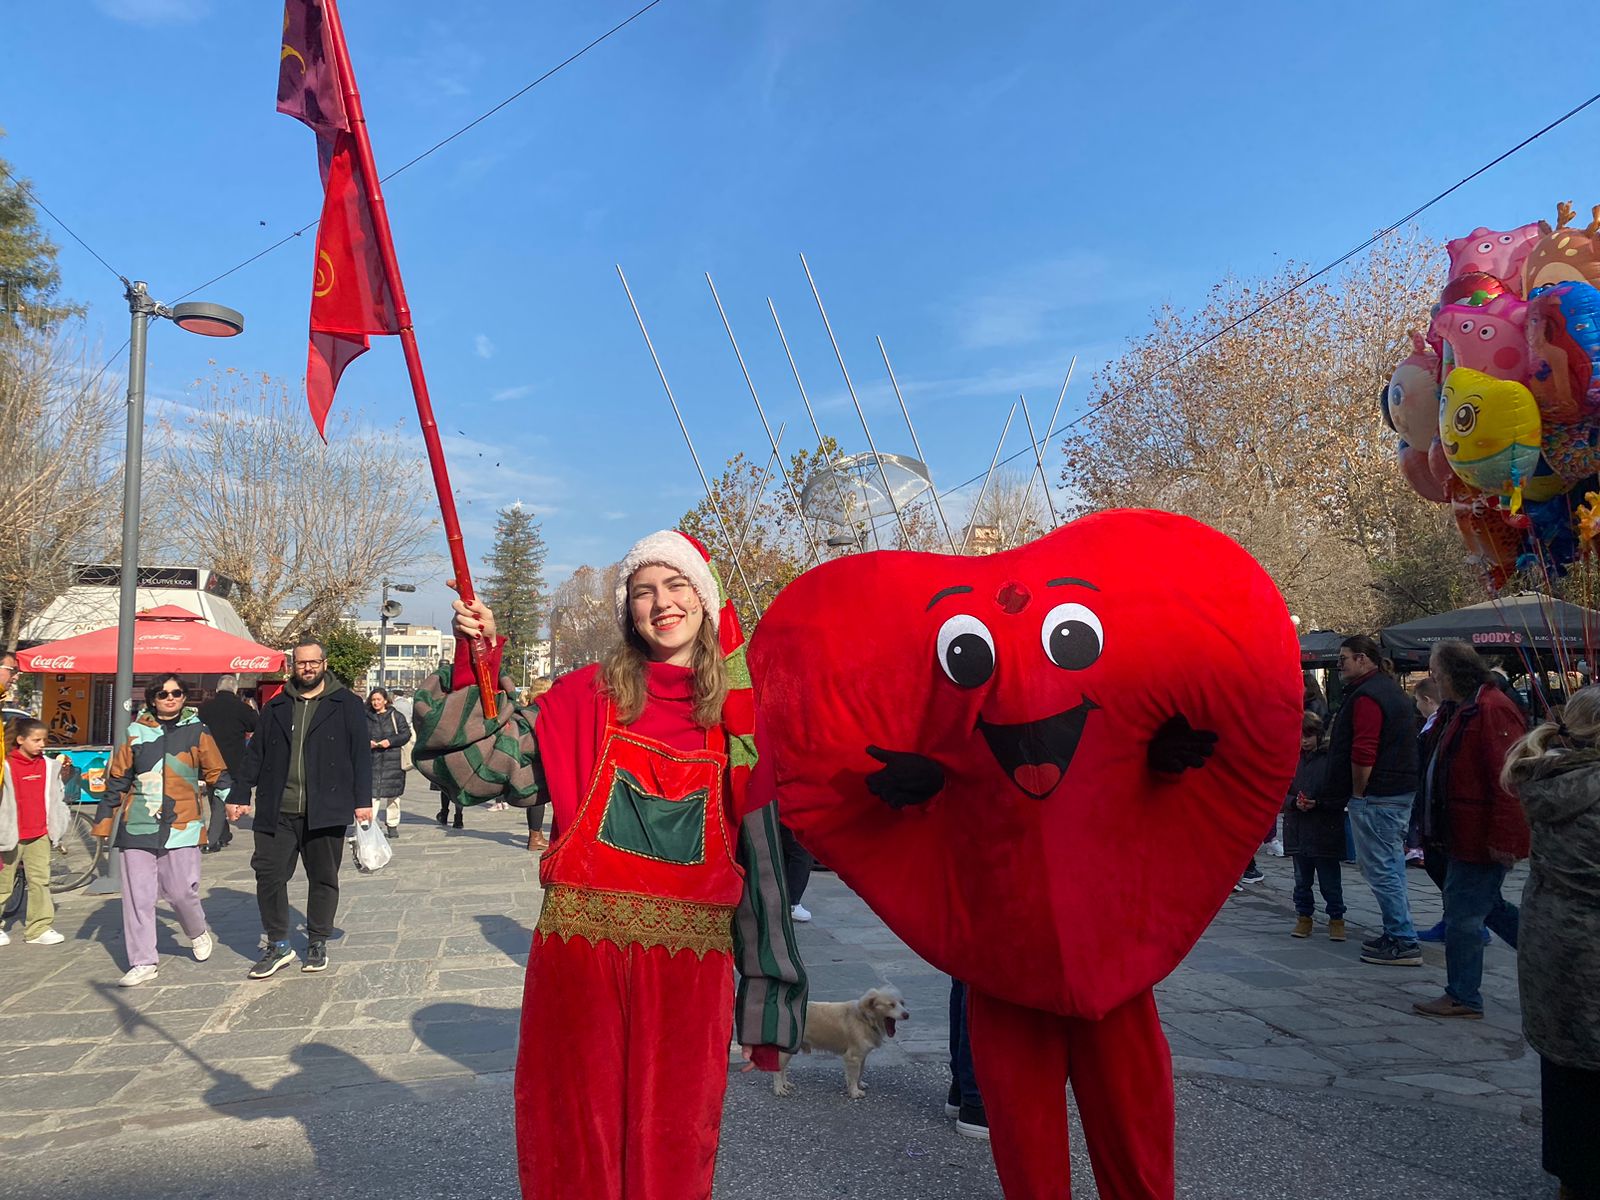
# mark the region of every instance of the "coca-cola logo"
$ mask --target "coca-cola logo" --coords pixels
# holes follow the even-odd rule
[[[37,671],[73,671],[76,667],[76,657],[72,655],[59,655],[52,657],[35,657],[32,661],[32,670]]]
[[[271,656],[263,654],[251,657],[238,656],[232,659],[230,663],[230,670],[245,671],[263,671],[271,669],[272,661]]]

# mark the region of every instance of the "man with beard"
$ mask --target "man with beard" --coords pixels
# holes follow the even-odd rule
[[[326,651],[320,642],[306,638],[292,651],[292,674],[283,691],[262,706],[255,734],[248,745],[237,788],[239,803],[229,805],[229,817],[237,821],[255,797],[253,868],[266,943],[261,959],[248,973],[251,979],[266,979],[297,959],[289,943],[288,885],[298,856],[308,880],[306,923],[308,943],[302,972],[318,972],[327,968],[327,946],[336,915],[345,827],[353,821],[371,821],[371,756],[364,703],[326,670]]]

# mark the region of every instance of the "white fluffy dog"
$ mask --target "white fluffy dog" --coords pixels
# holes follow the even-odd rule
[[[896,1022],[910,1019],[900,991],[892,985],[870,989],[857,1000],[845,1002],[812,1002],[808,1004],[805,1036],[800,1049],[805,1053],[820,1051],[840,1055],[844,1060],[847,1096],[853,1099],[865,1096],[866,1086],[861,1077],[865,1060],[871,1052],[882,1044],[885,1037],[895,1037]],[[780,1096],[792,1094],[795,1086],[788,1080],[787,1069],[791,1054],[781,1054],[780,1068],[773,1082],[774,1093]]]

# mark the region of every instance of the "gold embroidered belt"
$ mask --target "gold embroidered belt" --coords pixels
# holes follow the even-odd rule
[[[732,907],[618,892],[601,891],[554,884],[545,891],[536,931],[546,938],[583,939],[594,945],[605,940],[623,948],[635,945],[645,948],[661,946],[671,954],[686,949],[702,959],[709,952],[732,954]]]

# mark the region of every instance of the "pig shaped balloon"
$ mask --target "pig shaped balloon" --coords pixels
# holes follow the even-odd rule
[[[1532,223],[1507,231],[1494,231],[1481,226],[1464,237],[1451,240],[1447,244],[1450,265],[1449,278],[1453,280],[1472,273],[1482,273],[1514,288],[1520,284],[1523,265],[1542,236],[1540,224]]]
[[[1440,309],[1439,326],[1453,353],[1454,367],[1479,371],[1503,379],[1523,382],[1528,373],[1528,352],[1525,328],[1529,305],[1524,301],[1505,293],[1480,305],[1446,304]]]
[[[1184,517],[1140,510],[1087,516],[1021,548],[981,558],[881,551],[825,562],[787,586],[766,612],[750,647],[764,769],[774,772],[782,819],[920,955],[969,986],[969,1024],[1000,1177],[1008,1198],[1068,1195],[1066,1084],[1070,1073],[1103,1197],[1173,1195],[1171,1067],[1151,989],[1179,963],[1230,893],[1295,769],[1303,704],[1297,639],[1280,593],[1259,565],[1226,536]]]

